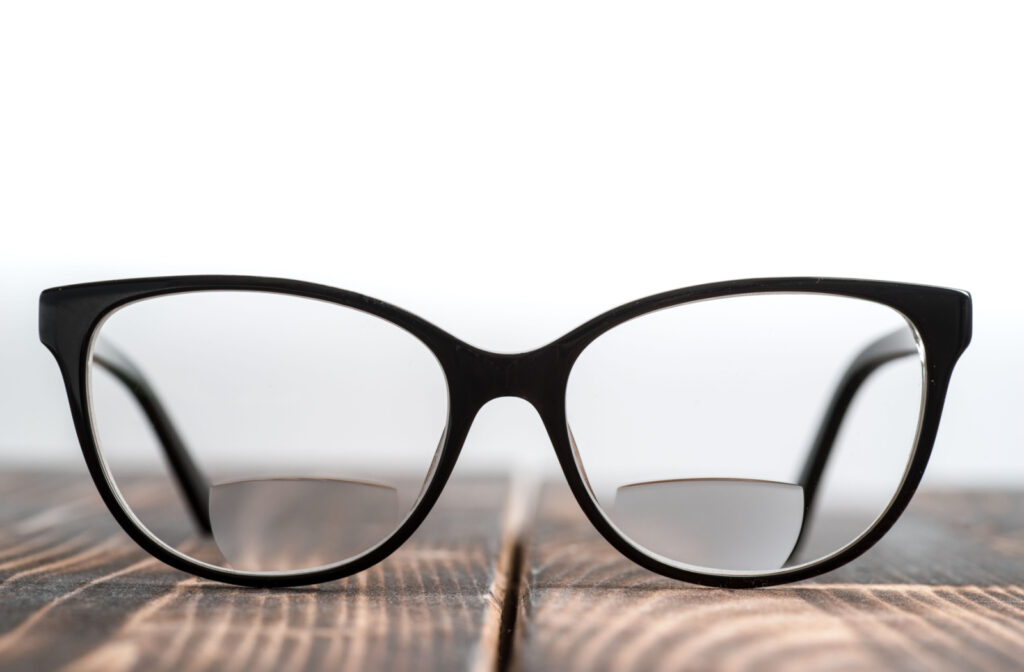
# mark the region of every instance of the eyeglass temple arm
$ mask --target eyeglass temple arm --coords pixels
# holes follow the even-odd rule
[[[209,510],[209,483],[197,466],[162,402],[142,371],[129,357],[107,340],[100,337],[94,342],[92,354],[93,361],[111,374],[127,388],[143,411],[155,432],[190,512],[200,531],[206,534],[212,534]]]
[[[795,556],[808,530],[822,476],[834,448],[836,438],[851,404],[859,389],[875,370],[894,360],[918,354],[918,345],[909,329],[902,328],[872,342],[856,355],[844,373],[830,401],[798,480],[804,491],[804,510],[803,525],[790,560]]]

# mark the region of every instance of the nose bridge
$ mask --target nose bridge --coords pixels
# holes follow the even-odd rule
[[[546,347],[527,352],[514,354],[493,353],[477,349],[468,360],[469,370],[464,371],[466,382],[472,386],[477,404],[481,406],[494,399],[504,397],[518,397],[528,402],[540,411],[544,399],[549,397],[557,385],[557,376],[550,348]]]

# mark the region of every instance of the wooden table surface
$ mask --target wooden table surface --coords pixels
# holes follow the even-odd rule
[[[641,569],[617,553],[588,525],[563,484],[551,483],[538,490],[511,486],[504,479],[454,480],[415,537],[381,565],[348,579],[309,588],[264,590],[238,588],[201,580],[168,568],[141,551],[116,526],[83,474],[7,473],[0,480],[0,670],[532,670],[1018,670],[1024,668],[1024,493],[933,493],[919,495],[901,521],[880,544],[854,563],[816,580],[776,588],[737,591],[697,587],[668,580]]]

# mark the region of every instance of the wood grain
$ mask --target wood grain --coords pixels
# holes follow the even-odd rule
[[[405,670],[853,670],[1017,670],[1024,659],[1024,493],[939,493],[921,495],[887,538],[859,560],[818,580],[770,589],[733,591],[696,587],[665,579],[637,567],[604,542],[585,520],[563,484],[544,486],[535,515],[529,509],[529,489],[511,488],[506,480],[454,481],[415,538],[382,564],[347,580],[303,589],[252,590],[204,581],[168,568],[141,551],[117,528],[83,475],[24,473],[0,475],[0,670]]]
[[[432,670],[495,669],[500,638],[507,635],[501,623],[503,604],[494,594],[505,589],[505,578],[498,575],[499,559],[509,555],[502,538],[508,489],[506,480],[452,481],[433,512],[411,540],[385,562],[346,580],[302,589],[254,590],[200,580],[167,567],[138,548],[115,524],[91,484],[82,474],[37,473],[0,475],[0,670],[65,670],[69,672],[147,670]]]
[[[524,670],[1014,670],[1024,669],[1024,494],[964,493],[921,494],[887,537],[857,561],[814,581],[767,589],[735,591],[685,585],[647,572],[626,559],[596,534],[562,484],[545,486],[529,547],[521,594],[521,617],[515,652],[517,665]]]

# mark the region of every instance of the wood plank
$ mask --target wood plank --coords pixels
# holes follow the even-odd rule
[[[142,551],[119,530],[84,474],[10,473],[0,477],[0,670],[325,670],[435,670],[494,669],[503,636],[501,595],[507,584],[498,574],[499,560],[508,566],[511,546],[503,537],[508,486],[506,479],[453,480],[429,518],[409,542],[387,560],[364,573],[333,583],[298,589],[255,590],[204,581],[169,568]]]
[[[852,564],[813,581],[757,590],[721,590],[688,585],[647,572],[623,557],[589,526],[564,484],[550,484],[543,489],[523,580],[520,626],[516,643],[516,663],[524,670],[926,670],[1018,670],[1024,667],[1024,493],[935,493],[919,495],[904,516],[882,542]]]

